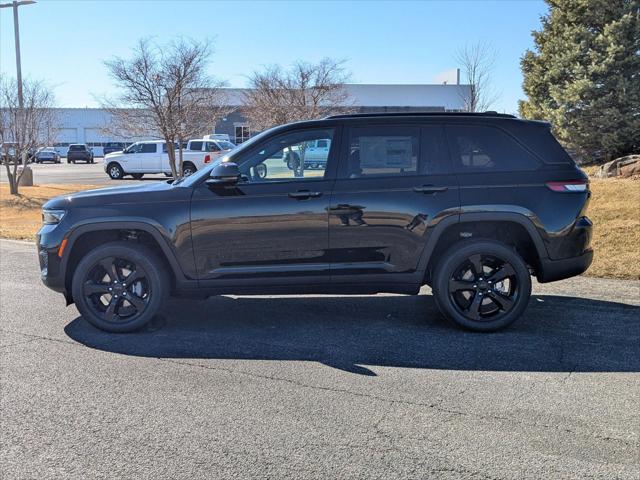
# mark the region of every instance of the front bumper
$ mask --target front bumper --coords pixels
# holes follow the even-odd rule
[[[593,250],[589,249],[579,256],[557,260],[552,260],[547,258],[540,261],[541,265],[537,273],[537,280],[541,283],[551,282],[576,276],[586,271],[592,262],[593,258]]]
[[[66,294],[64,275],[64,267],[62,259],[58,256],[58,252],[62,239],[59,234],[55,229],[55,225],[43,225],[36,237],[41,278],[42,282],[48,287],[55,291]]]

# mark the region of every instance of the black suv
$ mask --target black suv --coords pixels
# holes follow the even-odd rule
[[[68,149],[67,156],[67,163],[74,163],[77,161],[83,161],[87,163],[94,163],[94,159],[93,152],[88,148],[86,144],[71,144]]]
[[[44,224],[37,237],[43,283],[62,294],[95,326],[111,332],[128,332],[142,327],[158,312],[169,295],[264,294],[321,293],[354,294],[387,292],[417,295],[422,285],[431,285],[437,305],[445,317],[470,330],[491,331],[508,326],[524,312],[531,294],[531,274],[544,283],[584,273],[593,259],[590,244],[592,225],[584,214],[590,194],[586,177],[552,136],[549,124],[497,114],[446,114],[377,114],[345,115],[275,127],[249,140],[208,167],[178,181],[83,192],[50,200],[43,208]],[[292,172],[281,159],[288,154],[304,155],[319,139],[331,145],[323,168]]]

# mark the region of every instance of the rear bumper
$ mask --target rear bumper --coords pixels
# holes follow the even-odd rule
[[[540,268],[537,274],[537,278],[540,283],[546,283],[568,278],[578,275],[586,271],[592,262],[593,258],[593,250],[589,249],[579,256],[559,260],[541,259],[541,263]]]

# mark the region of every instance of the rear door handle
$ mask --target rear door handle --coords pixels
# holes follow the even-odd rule
[[[287,195],[291,198],[297,199],[300,200],[311,198],[320,197],[322,194],[322,192],[316,192],[305,190],[300,190],[296,192],[291,192]]]
[[[413,187],[413,191],[417,193],[429,194],[433,194],[447,191],[448,187],[444,186],[424,185],[423,186],[419,186]]]

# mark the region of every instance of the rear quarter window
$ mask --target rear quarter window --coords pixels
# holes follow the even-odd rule
[[[446,129],[454,170],[459,173],[486,172],[531,171],[540,168],[540,163],[533,154],[519,143],[510,135],[501,129],[493,126],[477,125],[448,125]]]

